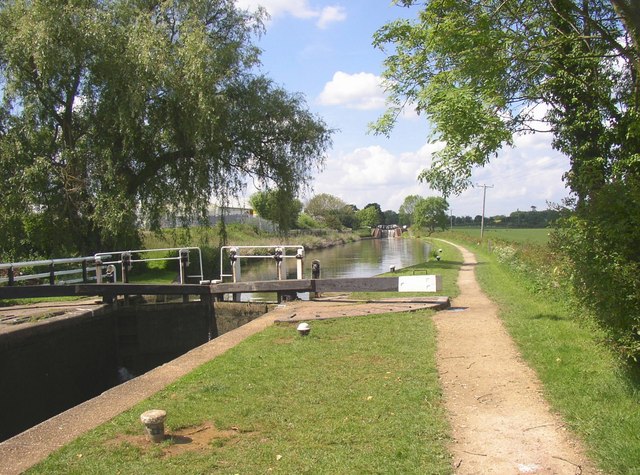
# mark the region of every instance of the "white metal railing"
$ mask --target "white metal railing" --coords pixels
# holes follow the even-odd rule
[[[5,263],[0,263],[0,270],[6,270],[6,276],[0,276],[0,283],[7,283],[11,285],[15,282],[23,281],[49,279],[49,284],[54,286],[56,279],[60,283],[72,283],[87,282],[91,280],[96,280],[96,276],[90,277],[88,273],[96,271],[94,256],[89,257],[68,258]],[[43,267],[47,265],[50,269],[46,272],[30,273],[26,274],[19,271],[23,268]],[[55,265],[67,265],[70,264],[81,264],[81,268],[62,270],[55,270]],[[61,276],[78,275],[79,273],[83,276],[60,281],[57,277]]]
[[[240,259],[273,259],[276,265],[278,280],[282,280],[283,276],[282,271],[282,262],[286,259],[295,258],[298,263],[297,279],[302,279],[302,263],[305,253],[303,245],[272,245],[270,246],[223,246],[220,250],[220,280],[223,281],[225,277],[232,277],[234,282],[240,282]],[[225,252],[228,254],[231,265],[232,273],[224,273],[224,260]],[[247,254],[242,251],[253,250],[273,250],[273,253],[254,254],[256,253]],[[296,254],[287,254],[287,249],[294,249]]]
[[[95,258],[98,265],[111,265],[120,264],[123,282],[127,280],[129,267],[134,263],[139,262],[167,261],[176,260],[181,262],[179,266],[180,272],[180,283],[186,283],[188,278],[198,278],[198,282],[204,279],[203,271],[202,254],[200,247],[181,247],[175,248],[141,249],[137,250],[104,252],[95,254]],[[186,275],[186,268],[190,263],[189,252],[193,250],[198,251],[199,274]],[[159,252],[175,252],[176,256],[160,257],[134,258],[134,255],[138,255]],[[108,259],[115,256],[120,257],[113,260]]]
[[[85,283],[92,281],[102,284],[104,277],[110,277],[113,282],[117,281],[117,264],[121,265],[122,280],[126,282],[130,265],[137,262],[165,261],[180,260],[180,283],[186,283],[187,278],[198,278],[198,282],[203,280],[202,251],[197,247],[183,247],[178,248],[147,249],[126,251],[115,251],[98,253],[93,256],[6,263],[0,263],[0,271],[5,271],[6,275],[0,276],[0,284],[6,283],[11,286],[15,282],[48,279],[48,285],[64,284]],[[189,264],[189,251],[198,250],[199,273],[194,275],[186,275],[186,268]],[[141,258],[133,258],[141,254],[153,252],[175,252],[176,256]],[[44,267],[49,266],[48,272],[21,273],[20,269]],[[80,264],[79,268],[56,270],[55,266]],[[60,276],[72,276],[81,275],[72,279],[60,279]]]

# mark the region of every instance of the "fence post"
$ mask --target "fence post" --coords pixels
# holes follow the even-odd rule
[[[14,274],[14,270],[13,266],[10,266],[8,270],[8,286],[13,286],[14,284],[14,280],[15,276]]]
[[[99,257],[95,257],[95,263],[96,283],[98,284],[102,284],[102,259]]]
[[[304,268],[303,264],[305,252],[303,247],[299,248],[296,254],[297,270],[297,279],[301,280],[302,279],[304,278]]]
[[[125,283],[129,283],[129,269],[131,265],[131,254],[128,252],[124,252],[121,254],[122,276],[122,282]]]
[[[82,277],[83,283],[87,283],[88,282],[87,269],[87,263],[86,259],[82,261]]]
[[[180,281],[182,285],[186,284],[187,278],[187,268],[189,264],[189,251],[185,249],[181,249],[179,252],[180,260]],[[189,297],[186,293],[183,297],[183,303],[187,303],[189,301]]]
[[[55,271],[54,264],[52,261],[49,266],[49,285],[55,285]]]

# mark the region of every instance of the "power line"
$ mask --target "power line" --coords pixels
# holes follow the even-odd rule
[[[486,189],[488,188],[492,188],[495,186],[493,185],[487,185],[485,184],[481,185],[477,184],[476,186],[480,186],[483,187],[483,202],[482,209],[481,230],[481,235],[480,237],[482,242],[483,237],[484,227],[485,208],[486,198]]]

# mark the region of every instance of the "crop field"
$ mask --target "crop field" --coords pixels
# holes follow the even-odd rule
[[[489,240],[494,239],[523,243],[542,244],[546,244],[549,238],[549,234],[552,230],[549,228],[484,228],[484,238]],[[480,227],[454,227],[450,231],[463,234],[480,239]]]

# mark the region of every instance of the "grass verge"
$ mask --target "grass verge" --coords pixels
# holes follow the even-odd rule
[[[28,473],[314,473],[399,473],[442,474],[452,472],[446,447],[448,431],[435,364],[435,332],[428,311],[314,322],[311,335],[300,338],[292,326],[274,326],[252,337],[141,404],[65,447]],[[175,438],[153,446],[144,442],[139,415],[151,407],[167,410],[168,433],[175,433],[186,428],[215,427],[220,435],[193,450],[171,451],[181,438]]]
[[[640,382],[604,344],[605,335],[585,318],[576,318],[575,312],[561,296],[530,291],[534,288],[524,275],[498,263],[494,256],[484,249],[464,243],[476,253],[480,264],[476,269],[477,277],[483,290],[499,305],[501,317],[520,350],[524,359],[535,369],[544,386],[545,396],[555,410],[562,415],[569,428],[582,437],[592,458],[607,474],[640,474],[640,434],[637,429],[640,425]]]

